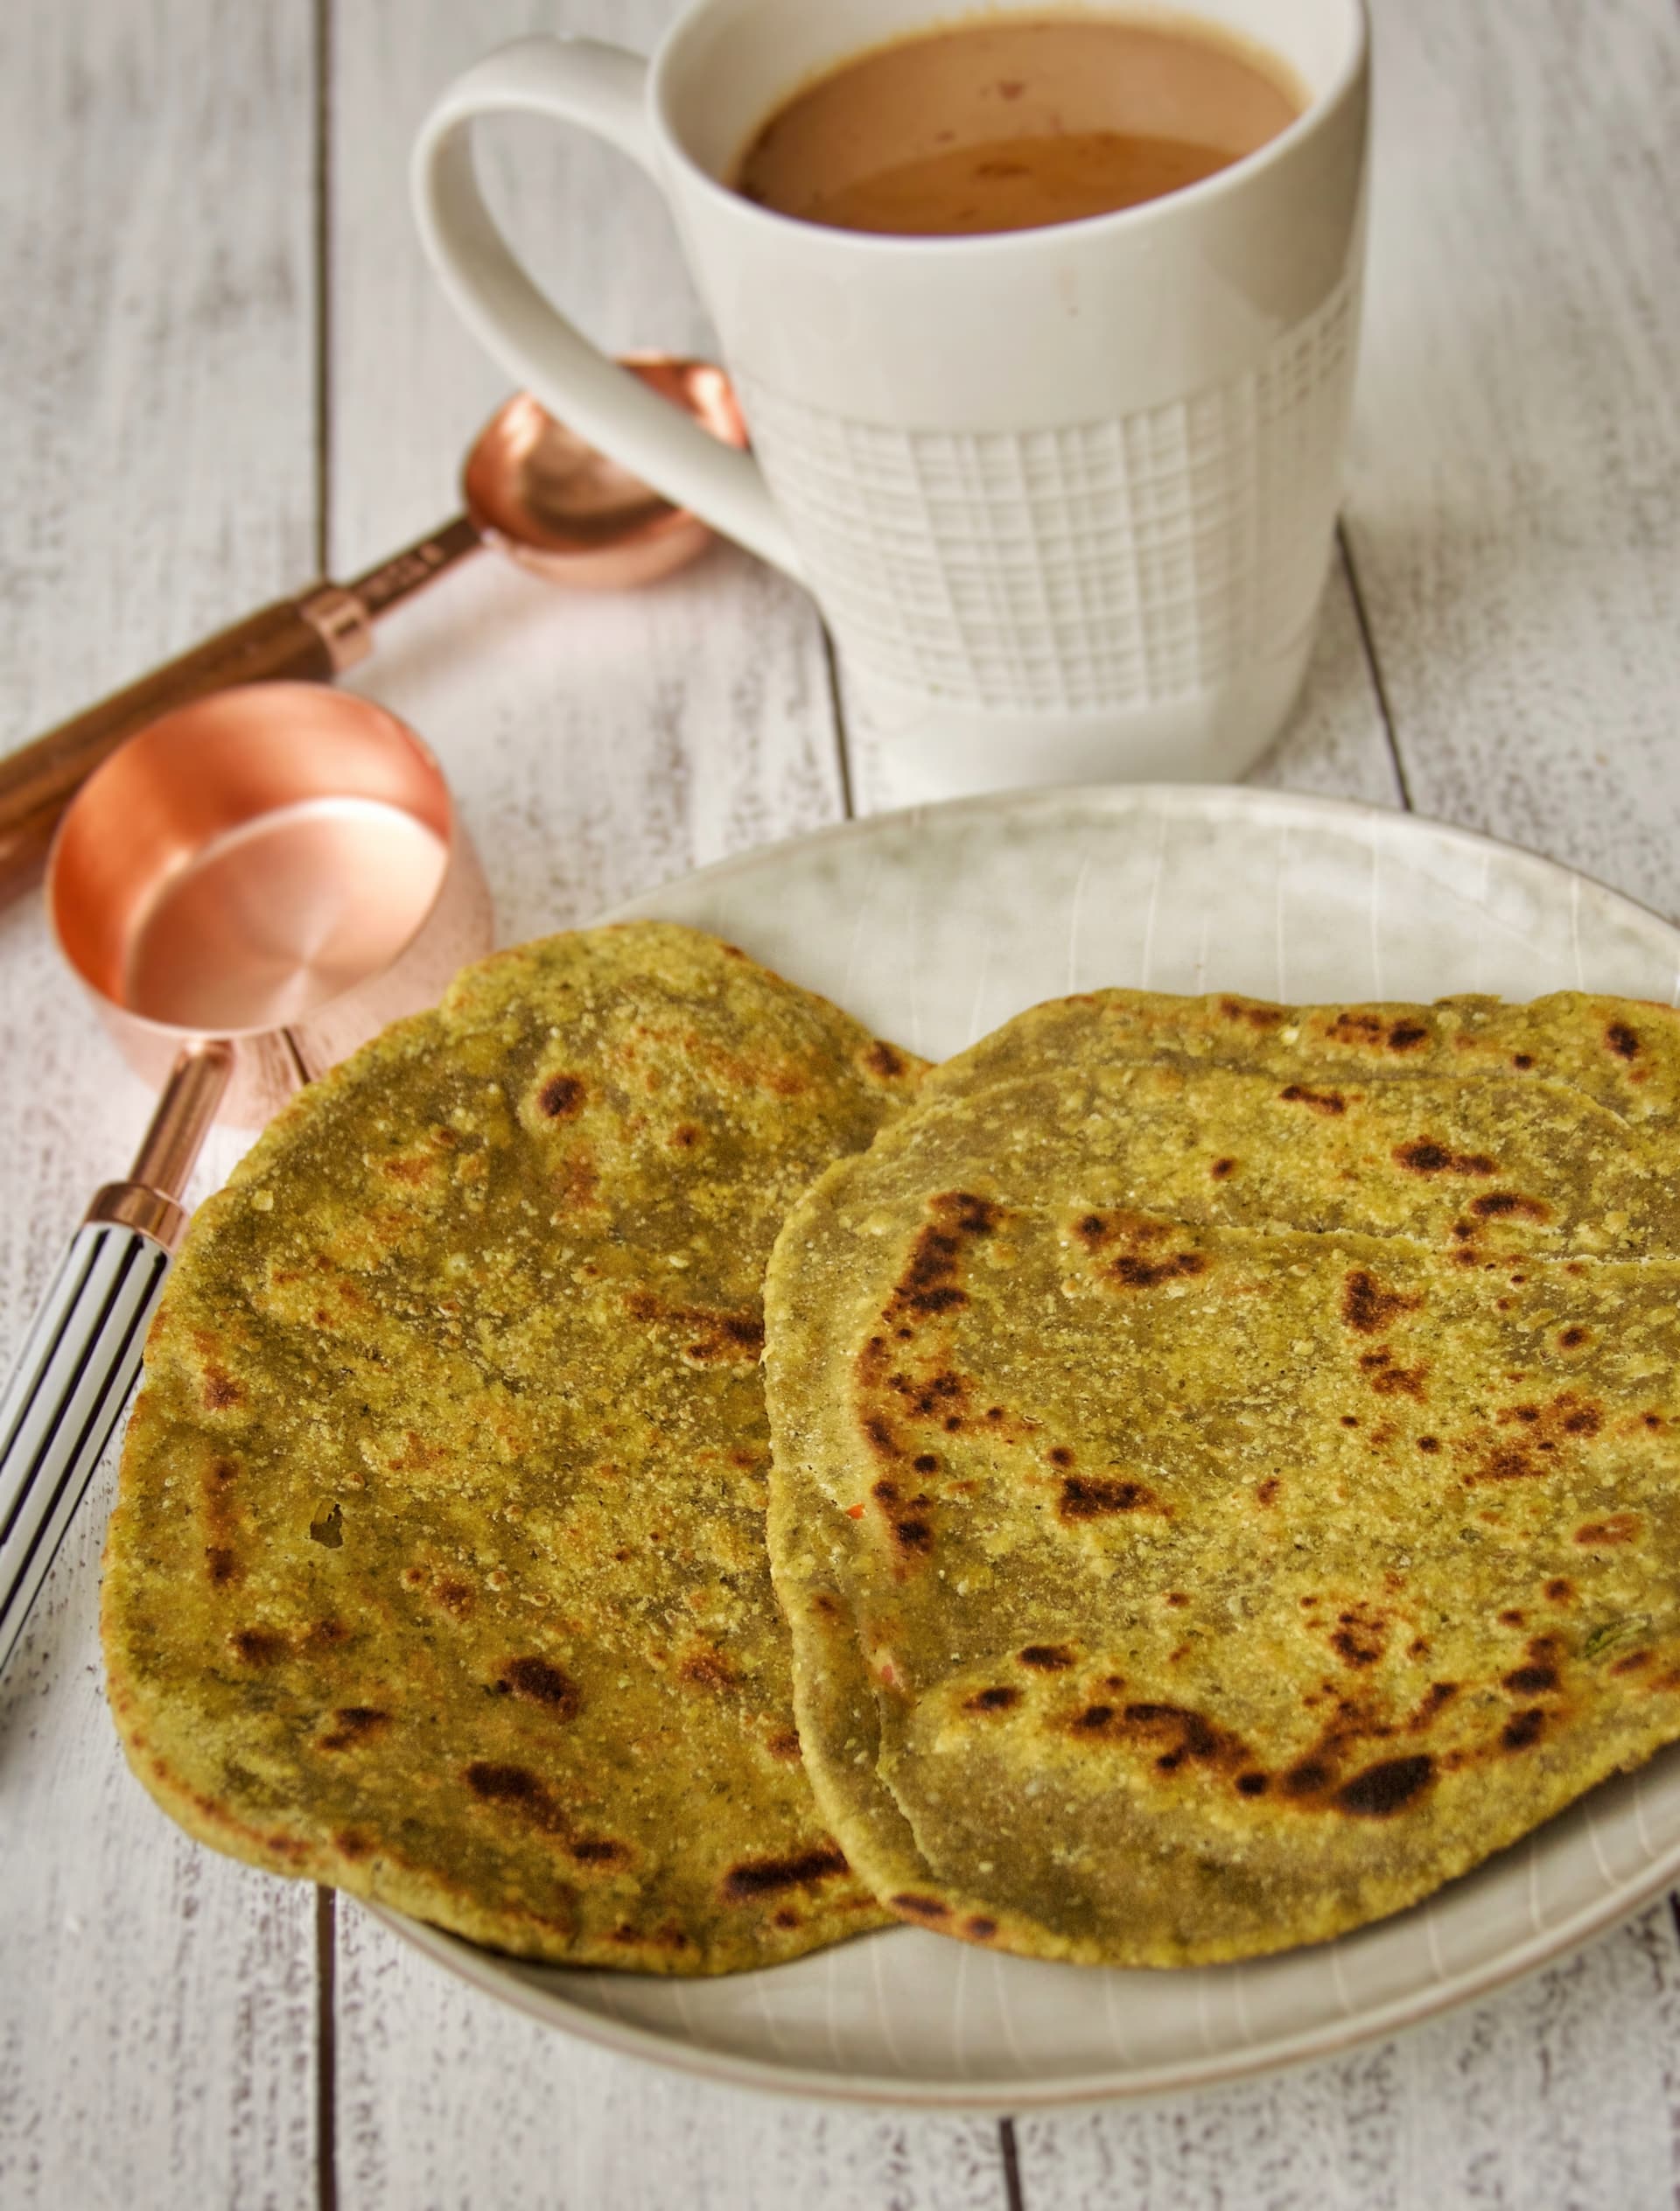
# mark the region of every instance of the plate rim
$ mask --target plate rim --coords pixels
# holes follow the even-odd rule
[[[1078,2110],[1117,2103],[1135,2104],[1292,2071],[1346,2054],[1501,1991],[1635,1917],[1680,1878],[1680,1840],[1669,1856],[1647,1866],[1632,1896],[1619,1890],[1487,1963],[1340,2022],[1168,2068],[1074,2075],[1053,2081],[960,2081],[907,2083],[886,2075],[808,2068],[716,2049],[579,2006],[500,1970],[500,1955],[362,1896],[354,1901],[416,1951],[470,1987],[550,2027],[617,2054],[712,2083],[760,2094],[858,2108],[990,2118],[1041,2110]],[[853,1938],[861,1944],[925,1930],[883,1927]]]
[[[1334,2057],[1496,1992],[1631,1919],[1680,1879],[1680,1835],[1666,1852],[1572,1915],[1449,1977],[1341,2019],[1170,2066],[1042,2080],[915,2082],[865,2073],[823,2070],[718,2049],[573,2004],[525,1980],[513,1960],[364,1896],[354,1900],[397,1938],[467,1985],[551,2028],[616,2054],[719,2086],[844,2106],[983,2117],[1138,2103],[1288,2071]],[[735,880],[793,852],[865,840],[896,828],[914,829],[929,818],[977,817],[1058,808],[1116,815],[1153,806],[1320,820],[1340,826],[1390,824],[1467,851],[1515,858],[1563,884],[1586,885],[1612,906],[1627,909],[1670,938],[1680,974],[1680,927],[1654,907],[1582,870],[1513,842],[1392,805],[1263,786],[1150,782],[1032,787],[921,803],[831,822],[676,874],[572,926],[583,927],[657,917],[660,902],[676,887]],[[887,1928],[855,1938],[868,1942],[912,1931]]]
[[[568,927],[590,927],[660,916],[651,910],[664,894],[682,885],[719,881],[751,872],[776,855],[858,840],[897,824],[914,827],[928,816],[984,815],[1055,805],[1110,812],[1134,811],[1138,801],[1165,801],[1196,812],[1211,801],[1238,801],[1234,811],[1278,812],[1403,826],[1404,833],[1423,832],[1470,851],[1513,857],[1563,882],[1583,884],[1600,897],[1636,913],[1673,939],[1680,970],[1680,922],[1586,871],[1508,839],[1418,813],[1410,807],[1266,786],[1152,781],[1126,784],[1046,785],[977,794],[877,812],[825,824],[681,872]]]

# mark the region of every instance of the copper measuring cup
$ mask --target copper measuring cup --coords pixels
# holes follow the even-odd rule
[[[0,901],[23,889],[38,871],[60,816],[79,785],[119,744],[166,711],[231,686],[285,678],[329,682],[371,654],[376,619],[482,547],[494,547],[545,579],[583,588],[621,588],[654,581],[695,557],[713,535],[691,512],[674,506],[522,394],[507,402],[474,439],[462,472],[463,514],[345,586],[326,580],[248,616],[0,760]],[[703,360],[633,354],[621,364],[724,444],[745,445],[746,427],[724,370]]]
[[[47,909],[60,946],[130,1065],[164,1089],[128,1178],[97,1192],[35,1319],[0,1405],[0,1669],[4,1665],[134,1382],[148,1325],[187,1217],[181,1197],[204,1137],[215,1118],[260,1124],[298,1088],[400,1015],[431,1003],[460,966],[489,948],[494,929],[488,891],[435,760],[402,722],[368,701],[314,684],[271,682],[220,693],[164,717],[128,743],[89,778],[65,815],[48,863]]]

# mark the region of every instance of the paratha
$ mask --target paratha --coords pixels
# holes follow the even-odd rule
[[[1376,1066],[1273,1058],[1263,1075],[1188,1053],[1179,1014],[1126,993],[1133,1038],[1049,1008],[991,1052],[929,1076],[928,1102],[817,1182],[777,1240],[766,1294],[774,1573],[793,1628],[799,1726],[819,1804],[854,1865],[902,1918],[997,1947],[1080,1962],[1162,1966],[1225,1961],[1326,1938],[1410,1904],[1680,1733],[1680,1268],[1656,1135],[1674,1095],[1661,1074],[1637,1087],[1633,1130],[1615,1068],[1593,1098],[1594,1060],[1547,1053],[1551,1006],[1487,1011],[1527,1068],[1388,1081]],[[1577,1000],[1563,1029],[1575,1041],[1604,1015],[1644,1037],[1651,1010]],[[1423,1025],[1438,1009],[1391,1009],[1383,1025]],[[1340,1111],[1289,1094],[1334,1084]],[[1307,1036],[1337,1018],[1299,1009]]]
[[[1301,1081],[1229,1067],[1098,1061],[1091,1070],[1026,1076],[973,1094],[973,1115],[958,1125],[920,1113],[902,1129],[903,1144],[935,1153],[947,1129],[963,1127],[969,1163],[984,1161],[989,1190],[1026,1197],[1076,1165],[1079,1189],[1092,1198],[1216,1225],[1406,1235],[1446,1250],[1465,1266],[1508,1250],[1635,1257],[1666,1242],[1680,1249],[1680,1210],[1659,1149],[1639,1146],[1616,1115],[1562,1082],[1530,1079]]]
[[[1228,992],[1190,997],[1112,988],[1043,1002],[1003,1025],[931,1072],[923,1093],[926,1102],[1077,1062],[1206,1064],[1264,1071],[1306,1083],[1450,1076],[1540,1079],[1572,1087],[1631,1124],[1665,1137],[1680,1126],[1680,1009],[1653,1003],[1568,990],[1517,1004],[1480,994],[1449,997],[1424,1005],[1395,1003],[1286,1006]]]
[[[151,1333],[107,1550],[102,1617],[113,1710],[135,1771],[167,1811],[200,1838],[271,1870],[335,1883],[516,1954],[661,1972],[714,1972],[780,1960],[877,1923],[880,1914],[820,1820],[799,1762],[786,1632],[775,1609],[761,1531],[769,1452],[760,1365],[762,1270],[781,1216],[819,1169],[864,1144],[914,1088],[920,1064],[725,945],[679,927],[650,923],[563,935],[497,956],[460,976],[438,1010],[400,1024],[292,1103],[194,1221]]]

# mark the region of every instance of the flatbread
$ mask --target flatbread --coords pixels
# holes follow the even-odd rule
[[[1441,1248],[1466,1267],[1508,1251],[1636,1256],[1659,1247],[1680,1249],[1680,1206],[1660,1147],[1635,1138],[1616,1115],[1563,1082],[1537,1079],[1304,1081],[1224,1067],[1107,1062],[1099,1056],[1092,1070],[1026,1076],[971,1094],[972,1113],[959,1123],[923,1109],[893,1133],[904,1157],[926,1155],[929,1176],[981,1169],[995,1193],[1031,1197],[1052,1177],[1071,1175],[1091,1201],[1125,1204],[1208,1224],[1404,1235]]]
[[[767,1378],[776,1454],[769,1533],[777,1589],[792,1623],[801,1739],[821,1807],[855,1866],[904,1919],[1023,1954],[1131,1966],[1217,1963],[1322,1939],[1402,1908],[1680,1733],[1680,1253],[1660,1173],[1666,1076],[1642,1083],[1546,1051],[1552,1005],[1487,1017],[1534,1065],[1453,1081],[1340,1064],[1338,1111],[1287,1094],[1332,1084],[1323,1060],[1272,1060],[1263,1075],[1160,1045],[1173,1016],[1130,995],[1134,1041],[1049,1008],[968,1061],[1014,1078],[966,1090],[960,1062],[933,1074],[928,1102],[818,1181],[782,1229],[766,1287]],[[1563,1029],[1580,1039],[1606,1008],[1576,1001]],[[1396,1025],[1439,1010],[1385,1009]]]
[[[818,1816],[799,1761],[786,1633],[775,1609],[761,1533],[769,1452],[760,1368],[762,1271],[780,1218],[820,1168],[864,1144],[913,1092],[920,1065],[713,938],[648,922],[548,939],[467,970],[438,1011],[401,1024],[297,1100],[195,1219],[153,1328],[107,1550],[102,1617],[112,1708],[135,1771],[168,1812],[200,1838],[270,1870],[338,1884],[510,1952],[668,1973],[716,1972],[792,1957],[880,1918]]]
[[[981,1090],[996,1082],[1098,1061],[1222,1066],[1270,1072],[1307,1083],[1450,1076],[1539,1079],[1568,1084],[1628,1123],[1663,1137],[1680,1127],[1680,1011],[1663,1004],[1579,992],[1558,992],[1518,1004],[1480,995],[1452,996],[1428,1005],[1394,1003],[1287,1006],[1228,992],[1190,997],[1114,988],[1043,1002],[1013,1018],[930,1073],[923,1101]]]

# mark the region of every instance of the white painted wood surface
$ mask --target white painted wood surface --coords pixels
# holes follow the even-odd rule
[[[156,0],[147,6],[0,8],[0,743],[10,745],[307,574],[312,556],[312,257],[308,195],[314,75],[311,18],[302,0],[231,10],[210,0]],[[94,1634],[97,1550],[110,1488],[108,1466],[60,1556],[0,1695],[0,2204],[92,2211],[129,2204],[307,2204],[315,2191],[315,1907],[309,1892],[252,1881],[169,1830],[114,1754]],[[151,1102],[76,1004],[33,905],[0,914],[0,1123],[7,1132],[0,1241],[0,1355],[7,1359],[93,1188],[123,1172]],[[234,1156],[219,1139],[200,1188]]]
[[[1672,913],[1680,794],[1675,750],[1680,656],[1680,17],[1672,0],[1623,0],[1600,10],[1566,0],[1377,0],[1376,171],[1367,318],[1346,524],[1411,794],[1418,808],[1550,852]]]
[[[1149,2211],[1669,2205],[1680,2176],[1680,1943],[1667,1905],[1494,2002],[1334,2065],[1216,2095],[1020,2125],[878,2117],[724,2094],[577,2046],[457,1987],[346,1905],[327,1942],[332,2033],[320,2046],[315,1900],[182,1842],[125,1775],[102,1705],[94,1633],[94,1517],[60,1558],[0,1712],[0,2206],[31,2206],[622,2207],[1146,2208]],[[313,571],[318,543],[344,574],[451,512],[458,455],[502,388],[432,292],[402,199],[405,143],[427,99],[458,66],[501,38],[550,26],[650,43],[670,0],[276,0],[257,11],[193,0],[19,0],[0,13],[0,354],[4,743]],[[1346,530],[1354,570],[1334,575],[1306,702],[1262,780],[1421,806],[1567,857],[1670,912],[1680,766],[1669,736],[1680,683],[1680,164],[1674,152],[1680,23],[1670,0],[1377,0],[1379,125],[1371,294]],[[836,817],[846,786],[820,629],[799,593],[721,548],[686,576],[637,599],[566,598],[486,559],[388,624],[359,686],[410,717],[439,751],[492,869],[506,938],[565,923],[695,864]],[[118,1167],[145,1107],[54,969],[37,913],[0,917],[0,1110],[10,1136],[0,1225],[0,1347],[13,1341],[87,1189]],[[652,188],[594,145],[515,127],[499,143],[496,183],[516,231],[589,329],[607,345],[704,346],[705,331]],[[849,779],[868,805],[870,748],[854,731]]]

